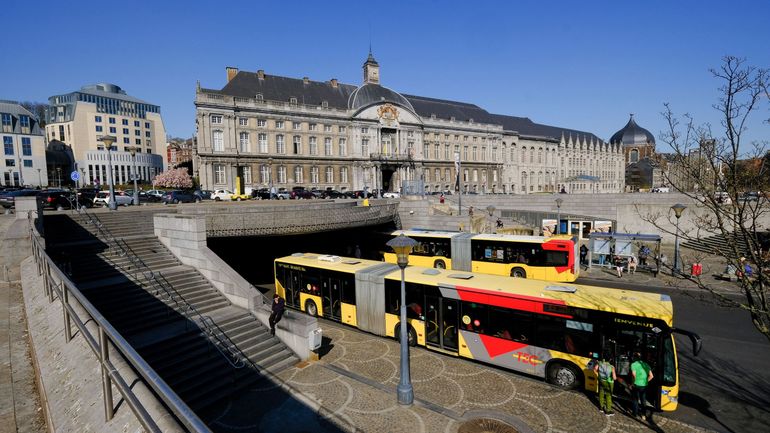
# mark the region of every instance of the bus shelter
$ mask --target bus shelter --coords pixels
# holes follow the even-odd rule
[[[638,271],[648,271],[657,276],[661,259],[660,250],[661,236],[653,234],[609,233],[590,233],[589,240],[589,249],[588,266],[613,267],[613,258],[619,257],[625,265],[627,271],[627,262],[632,255],[635,259]]]

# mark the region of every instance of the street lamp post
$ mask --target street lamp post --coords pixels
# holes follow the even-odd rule
[[[675,276],[680,273],[679,262],[679,220],[683,212],[686,208],[684,204],[677,203],[670,208],[675,212],[676,220],[675,246],[674,257],[674,262],[672,272]]]
[[[409,355],[409,345],[407,336],[408,328],[406,317],[405,280],[405,269],[408,264],[409,256],[413,248],[419,242],[402,234],[388,241],[387,245],[393,249],[397,256],[397,263],[401,270],[401,275],[400,330],[400,379],[397,389],[397,399],[399,404],[406,405],[411,405],[414,399],[413,388],[410,378]]]
[[[490,205],[486,207],[489,217],[489,221],[490,233],[494,232],[493,231],[492,221],[492,217],[496,209],[495,206],[491,205]]]
[[[559,197],[555,200],[557,207],[557,220],[556,233],[560,235],[560,208],[563,202],[563,199]]]
[[[82,187],[84,187],[87,185],[85,177],[85,169],[86,168],[82,167],[80,169],[82,176],[81,174]]]
[[[136,158],[136,154],[137,150],[136,146],[132,146],[128,148],[132,158],[133,171],[132,175],[133,175],[134,186],[133,197],[133,204],[139,206],[139,198],[137,180]]]
[[[111,160],[111,149],[112,145],[117,139],[113,136],[103,136],[97,140],[103,142],[107,150],[108,158],[108,166],[109,174],[108,178],[109,186],[109,200],[108,205],[109,209],[114,211],[117,210],[117,204],[115,198],[114,185],[113,174],[113,170]]]
[[[271,200],[274,198],[273,183],[273,174],[272,172],[273,158],[268,158],[268,162],[269,170],[268,174],[269,190],[269,196]]]
[[[57,183],[59,188],[61,188],[61,167],[56,167],[57,177]]]
[[[41,189],[43,185],[42,185],[41,168],[37,168],[38,175],[39,179],[39,185]]]
[[[13,178],[12,173],[13,175],[13,170],[12,168],[8,168],[9,177],[8,178],[7,186],[11,186],[15,183],[13,183]]]

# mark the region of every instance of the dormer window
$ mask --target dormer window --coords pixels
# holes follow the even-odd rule
[[[264,97],[262,93],[257,93],[255,99],[260,102],[264,101]]]
[[[324,108],[328,108],[328,101],[324,101],[326,100],[322,101],[321,106]]]
[[[290,97],[289,102],[291,103],[289,104],[296,105],[297,103],[297,98],[295,97]]]

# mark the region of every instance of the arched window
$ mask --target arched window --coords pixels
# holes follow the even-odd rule
[[[639,161],[639,150],[635,148],[631,150],[629,157],[629,162],[634,163]]]

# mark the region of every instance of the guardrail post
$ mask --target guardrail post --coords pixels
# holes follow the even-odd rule
[[[69,304],[69,292],[67,287],[64,283],[64,281],[61,281],[60,284],[62,296],[62,306],[64,321],[64,326],[65,340],[68,344],[72,338],[70,316],[68,308]]]
[[[112,395],[112,383],[107,368],[107,363],[109,360],[109,349],[107,336],[102,326],[99,326],[99,337],[100,357],[103,391],[105,414],[106,423],[114,417],[114,409]]]
[[[50,266],[47,260],[44,266],[45,270],[44,274],[44,283],[45,293],[47,294],[49,303],[53,302],[53,290],[51,286],[52,285],[51,281],[52,277],[50,271]]]

